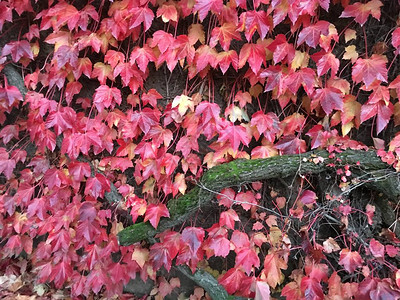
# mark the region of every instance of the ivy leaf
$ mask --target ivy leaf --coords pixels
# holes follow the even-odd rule
[[[330,23],[326,21],[318,21],[317,23],[304,27],[301,32],[300,32],[298,37],[297,46],[300,46],[304,41],[309,46],[315,49],[319,42],[321,34],[324,35],[328,35],[329,33],[329,29]]]
[[[210,10],[216,13],[220,13],[223,7],[223,1],[221,0],[196,0],[196,4],[194,5],[193,10],[194,12],[198,12],[200,21],[204,20],[208,14]]]
[[[139,26],[143,23],[144,28],[145,32],[149,29],[150,29],[152,22],[154,18],[154,13],[149,7],[145,6],[143,7],[136,7],[132,9],[132,15],[131,20],[129,25],[129,29],[133,29]]]
[[[165,204],[161,203],[157,204],[149,204],[146,211],[144,221],[150,221],[151,225],[155,228],[157,228],[161,217],[170,217],[170,215],[168,209]]]
[[[224,22],[221,27],[216,27],[212,30],[209,44],[213,49],[217,44],[219,40],[219,42],[224,51],[229,51],[229,49],[232,39],[240,40],[240,33],[236,31],[237,27],[234,23]]]
[[[258,111],[252,115],[251,123],[251,126],[255,126],[256,127],[259,134],[263,134],[268,141],[273,142],[275,139],[280,130],[279,125],[279,120],[275,113],[271,112],[265,114],[261,111]]]
[[[239,251],[236,252],[235,265],[243,267],[243,268],[247,275],[249,275],[252,271],[253,266],[257,269],[260,265],[260,260],[257,254],[253,248],[242,247]]]
[[[99,112],[102,112],[104,108],[108,108],[111,106],[113,107],[115,101],[117,104],[121,104],[122,100],[121,95],[121,93],[119,89],[115,87],[110,87],[106,85],[102,85],[97,88],[93,97],[93,101],[96,107]]]
[[[229,209],[229,210],[222,212],[220,215],[219,225],[221,226],[225,226],[228,228],[233,230],[234,229],[235,221],[239,221],[239,218],[237,214],[233,209]]]
[[[139,68],[142,72],[146,72],[147,68],[149,62],[155,62],[156,58],[152,50],[149,46],[145,45],[142,47],[135,47],[131,53],[130,58],[130,63],[132,66],[135,62],[137,64]]]
[[[238,150],[240,143],[242,143],[247,146],[250,142],[251,139],[248,134],[246,129],[243,126],[239,125],[234,125],[230,122],[220,133],[220,138],[219,136],[218,142],[222,142],[229,141],[231,146],[235,151]]]
[[[387,67],[386,69],[387,58],[381,55],[373,54],[369,59],[358,58],[352,70],[352,78],[355,83],[364,82],[367,89],[375,80],[379,80],[387,83]]]
[[[379,103],[367,104],[369,103],[362,105],[361,110],[360,118],[361,122],[363,122],[377,115],[377,119],[376,128],[377,134],[378,134],[386,127],[389,122],[391,117],[393,114],[394,108],[392,102],[387,105],[382,101],[377,102]]]
[[[317,107],[318,102],[327,115],[329,115],[333,110],[334,109],[342,111],[343,109],[343,96],[340,90],[332,87],[328,87],[330,88],[324,88],[315,90],[315,93],[313,94],[313,98],[311,106],[313,108]]]
[[[197,253],[204,239],[205,233],[203,228],[197,227],[186,227],[182,232],[182,241],[186,243],[189,247],[189,248],[192,252],[193,253]]]
[[[248,44],[244,44],[240,51],[239,58],[239,68],[241,68],[248,62],[250,67],[252,71],[256,74],[258,73],[263,63],[265,64],[266,55],[265,54],[265,48],[260,44],[252,44],[246,43]]]
[[[348,249],[343,249],[340,253],[340,257],[339,264],[343,266],[349,273],[353,273],[356,269],[362,266],[363,260],[360,255],[357,251],[351,251]]]
[[[373,0],[366,3],[357,2],[353,4],[346,6],[346,7],[340,16],[340,18],[350,17],[354,17],[356,22],[363,26],[367,20],[368,16],[371,15],[376,19],[379,20],[381,15],[380,7],[383,6],[382,2],[378,0]]]
[[[230,269],[220,278],[219,279],[219,283],[225,288],[228,293],[229,294],[233,294],[240,289],[246,276],[242,270],[238,267],[235,267]]]
[[[267,13],[263,10],[256,11],[255,9],[251,11],[247,11],[242,13],[240,17],[240,22],[239,26],[245,33],[246,39],[250,42],[252,37],[256,30],[257,30],[259,34],[261,39],[264,39],[271,27],[272,23]]]
[[[12,58],[14,62],[18,62],[21,58],[26,58],[33,59],[33,53],[30,45],[28,41],[26,40],[20,40],[18,41],[13,41],[8,43],[3,47],[2,52],[2,56],[5,56],[11,54],[11,58]]]

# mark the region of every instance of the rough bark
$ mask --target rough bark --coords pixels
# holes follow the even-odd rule
[[[295,175],[317,174],[331,168],[332,164],[336,167],[347,164],[351,166],[353,171],[362,179],[361,184],[368,184],[369,188],[376,190],[385,194],[388,199],[395,200],[400,196],[399,180],[396,172],[379,158],[374,151],[348,150],[336,154],[335,158],[329,158],[329,152],[321,150],[319,151],[309,152],[298,155],[289,155],[253,160],[237,160],[211,168],[202,177],[196,187],[187,194],[169,201],[168,206],[170,213],[170,218],[161,220],[156,230],[148,222],[135,224],[126,228],[119,233],[119,241],[121,245],[129,245],[142,240],[151,238],[158,233],[182,223],[201,207],[210,203],[214,197],[216,193],[227,187],[240,186],[246,183],[274,178],[283,178]],[[323,162],[315,163],[312,158],[323,157]]]

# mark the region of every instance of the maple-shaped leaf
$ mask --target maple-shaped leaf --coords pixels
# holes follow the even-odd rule
[[[118,88],[114,87],[110,87],[106,85],[100,85],[96,90],[93,96],[93,102],[99,112],[102,112],[104,108],[114,107],[114,102],[118,103],[116,104],[121,104],[122,99],[121,96],[121,92]]]
[[[139,68],[142,72],[146,72],[147,66],[149,62],[154,62],[156,61],[156,57],[153,51],[149,46],[145,45],[142,47],[138,47],[138,46],[134,48],[130,55],[130,63],[132,66],[135,62],[137,64]]]
[[[212,30],[209,44],[213,49],[217,44],[219,42],[224,51],[229,51],[229,49],[232,39],[240,40],[240,33],[236,31],[237,27],[234,23],[224,22],[221,27],[216,27]]]
[[[314,278],[310,278],[310,276],[306,276],[302,278],[301,283],[301,291],[310,299],[318,300],[322,300],[324,299],[324,295],[322,287],[320,282]]]
[[[326,21],[318,21],[317,23],[313,24],[311,24],[302,29],[302,30],[299,34],[297,42],[297,46],[300,46],[304,41],[309,46],[315,48],[319,43],[319,42],[321,35],[328,35],[329,33],[329,27],[330,23]]]
[[[314,90],[314,86],[316,82],[315,78],[316,76],[315,72],[313,69],[309,68],[303,68],[295,72],[290,73],[285,79],[285,84],[291,93],[296,94],[300,86],[304,86],[303,87],[308,95],[311,95]]]
[[[275,288],[281,282],[283,278],[281,269],[287,269],[287,265],[284,259],[278,251],[273,251],[267,255],[266,256],[264,260],[264,268],[263,273],[266,277],[266,282],[273,288]]]
[[[375,19],[379,20],[381,15],[381,12],[380,7],[384,5],[383,4],[380,0],[373,0],[366,3],[357,2],[353,4],[346,6],[344,10],[340,16],[341,18],[350,17],[354,17],[356,22],[363,26],[367,20],[369,15],[372,15]]]
[[[74,69],[77,65],[79,52],[77,47],[66,45],[62,45],[55,51],[53,59],[56,59],[57,63],[57,67],[60,69],[66,65],[68,62]]]
[[[63,107],[57,111],[50,113],[46,121],[46,127],[49,128],[54,127],[56,134],[59,135],[64,131],[68,129],[70,129],[74,127],[76,123],[76,113],[72,108],[68,107]]]
[[[95,198],[103,197],[105,193],[106,192],[110,192],[111,190],[110,181],[103,175],[98,173],[95,177],[89,177],[86,183],[85,192],[84,190],[85,195],[89,195]]]
[[[200,21],[204,20],[208,14],[210,10],[216,13],[220,13],[223,7],[223,1],[221,0],[196,0],[196,2],[193,8],[193,11],[198,13]]]
[[[7,21],[11,22],[12,20],[12,8],[10,7],[9,6],[7,2],[0,2],[0,30],[1,32],[5,21]]]
[[[219,202],[219,205],[223,205],[228,208],[230,208],[234,203],[236,194],[234,190],[230,188],[224,188],[219,194],[218,193],[216,197]]]
[[[171,269],[172,261],[171,257],[169,253],[168,248],[163,245],[163,243],[156,243],[150,247],[150,252],[149,256],[153,263],[154,268],[157,269],[161,268],[164,264],[165,269],[168,271]]]
[[[81,77],[82,73],[88,77],[89,78],[91,78],[92,68],[92,64],[91,60],[87,57],[83,57],[85,58],[78,58],[78,61],[75,67],[72,71],[75,79],[77,80]]]
[[[239,68],[241,68],[248,62],[251,69],[254,73],[255,74],[257,74],[260,69],[262,64],[265,63],[266,58],[265,49],[261,44],[251,44],[247,43],[242,46],[242,47],[240,51],[239,58]]]
[[[153,39],[149,42],[149,46],[153,48],[157,46],[161,53],[165,53],[166,52],[168,48],[172,46],[175,40],[174,36],[170,33],[168,33],[162,30],[158,30],[152,35]]]
[[[277,64],[287,58],[287,61],[290,62],[292,61],[295,55],[295,51],[294,47],[292,43],[288,43],[286,39],[286,36],[282,34],[278,34],[275,38],[275,39],[272,43],[268,45],[268,49],[273,53],[273,59],[275,64]]]
[[[203,228],[195,227],[186,227],[182,232],[182,241],[186,243],[189,247],[189,249],[193,252],[191,253],[196,253],[199,249],[204,239],[205,233]]]
[[[362,104],[360,118],[361,122],[363,122],[375,116],[376,115],[377,116],[376,123],[376,130],[378,135],[385,127],[386,127],[389,122],[392,115],[393,115],[394,109],[392,102],[387,105],[382,101],[380,101],[377,103],[369,104],[367,103],[363,105]]]
[[[218,64],[223,74],[225,74],[228,69],[230,65],[237,71],[239,61],[237,53],[235,50],[230,50],[227,52],[219,52],[217,56],[217,58]]]
[[[336,74],[339,68],[340,62],[332,52],[326,52],[317,62],[317,73],[319,77],[325,74],[329,71],[329,68],[331,71],[331,77],[337,76],[336,75]]]
[[[156,107],[157,105],[157,100],[164,98],[162,96],[162,95],[157,92],[158,91],[154,89],[150,89],[147,93],[143,93],[141,97],[141,99],[143,103],[143,105],[149,104],[153,107]]]
[[[288,135],[280,139],[278,143],[276,143],[275,147],[283,153],[281,154],[295,154],[304,153],[306,150],[306,145],[305,141],[293,135]]]
[[[7,125],[0,130],[0,138],[2,138],[4,144],[6,144],[13,138],[17,138],[19,134],[19,126],[17,125]]]
[[[212,255],[217,256],[226,257],[229,253],[231,249],[230,248],[230,242],[227,238],[227,230],[224,228],[219,227],[219,229],[217,224],[215,224],[215,230],[213,229],[210,231],[208,239],[204,242],[202,248],[206,251],[206,255],[209,259]]]
[[[11,108],[16,101],[22,101],[23,99],[21,93],[17,87],[8,85],[7,79],[5,77],[4,84],[4,88],[0,86],[0,100],[1,102],[5,101],[7,104],[6,109]]]
[[[224,275],[219,278],[219,283],[225,288],[228,293],[229,294],[233,294],[240,289],[246,276],[242,270],[238,267],[234,267],[234,268],[229,269]]]
[[[242,266],[247,275],[249,275],[252,271],[253,266],[257,269],[260,265],[260,260],[254,248],[250,248],[244,247],[237,251],[236,250],[235,266]]]
[[[361,58],[358,58],[352,70],[352,78],[355,83],[364,82],[367,89],[375,80],[379,80],[387,83],[387,69],[386,67],[387,59],[385,56],[374,54],[369,58],[365,59]]]
[[[110,65],[107,65],[101,62],[98,62],[94,64],[93,69],[91,76],[93,78],[97,78],[98,80],[101,85],[105,85],[107,78],[113,81],[114,80],[113,73],[113,72]]]
[[[2,50],[2,56],[5,56],[11,54],[11,58],[12,58],[14,62],[18,62],[21,58],[25,58],[32,59],[34,58],[30,43],[26,40],[20,40],[18,41],[14,41],[10,42],[5,45],[4,46]]]
[[[264,10],[255,11],[257,10],[253,10],[251,11],[247,11],[242,13],[240,17],[240,21],[239,28],[246,33],[245,34],[247,41],[251,41],[252,37],[257,29],[261,39],[264,39],[268,32],[272,26],[272,21]]]
[[[150,221],[151,225],[155,228],[157,228],[161,217],[167,217],[167,219],[170,215],[168,209],[165,204],[161,203],[157,204],[149,204],[146,211],[144,221]]]
[[[259,134],[263,134],[268,141],[273,142],[275,139],[280,130],[279,125],[279,120],[275,113],[270,112],[266,114],[265,115],[262,111],[258,111],[252,115],[251,123],[251,126],[255,126],[257,129]]]
[[[67,104],[68,104],[69,106],[72,101],[74,95],[79,94],[82,88],[82,84],[81,83],[77,81],[73,81],[68,83],[65,90],[65,96]]]
[[[239,221],[239,218],[237,214],[233,209],[229,209],[229,210],[222,212],[220,215],[219,225],[221,226],[225,226],[228,228],[233,230],[234,229],[235,221]]]
[[[91,171],[90,166],[88,163],[76,161],[73,161],[68,165],[69,173],[75,181],[79,182],[83,181],[84,177],[89,178],[91,174]]]
[[[165,4],[165,3],[160,7],[158,8],[157,13],[157,17],[161,17],[164,23],[166,23],[170,21],[177,22],[178,20],[178,13],[176,9],[175,5],[169,4]]]
[[[230,122],[220,133],[220,135],[218,141],[219,142],[229,141],[231,145],[234,150],[238,150],[240,143],[242,143],[247,146],[249,145],[251,138],[246,130],[247,129],[240,125],[234,125]]]
[[[136,7],[131,10],[132,14],[131,21],[130,19],[129,29],[133,29],[139,26],[143,23],[144,28],[145,32],[151,27],[152,22],[154,18],[154,14],[152,10],[146,5],[147,6],[140,7]]]
[[[209,65],[213,67],[214,68],[217,66],[218,62],[217,55],[217,51],[213,48],[207,45],[201,45],[196,51],[195,59],[194,60],[196,67],[197,72],[201,72],[204,69]]]
[[[311,107],[314,108],[318,105],[318,102],[327,115],[329,115],[333,110],[334,109],[342,111],[343,109],[343,96],[340,90],[332,87],[327,88],[317,89],[316,89],[312,100]]]
[[[343,266],[349,273],[353,273],[356,269],[362,266],[363,260],[360,255],[357,251],[351,251],[348,249],[343,249],[340,253],[340,257],[339,264]]]

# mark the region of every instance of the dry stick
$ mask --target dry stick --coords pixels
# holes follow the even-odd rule
[[[327,151],[322,150],[295,155],[277,156],[265,159],[247,160],[241,159],[213,167],[202,176],[200,183],[185,195],[170,200],[167,206],[170,212],[170,218],[161,220],[157,229],[153,228],[148,222],[137,223],[122,230],[119,234],[119,241],[121,245],[129,245],[153,237],[157,234],[180,224],[194,214],[198,209],[211,203],[215,196],[215,192],[220,192],[223,188],[239,186],[256,181],[274,178],[283,178],[299,174],[317,174],[329,169],[330,164],[351,165],[353,171],[361,170],[368,174],[375,171],[380,171],[380,179],[382,178],[382,173],[393,174],[384,180],[369,180],[368,187],[383,193],[391,200],[396,200],[400,194],[398,177],[393,168],[381,161],[374,151],[354,150],[347,150],[336,154],[335,158],[330,158]],[[312,159],[316,157],[322,157],[323,161],[316,164]],[[375,177],[371,173],[370,178]]]

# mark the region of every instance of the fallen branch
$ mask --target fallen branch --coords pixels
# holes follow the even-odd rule
[[[400,190],[398,177],[394,170],[380,159],[374,151],[348,150],[336,154],[335,158],[329,158],[329,152],[322,151],[309,152],[297,155],[276,156],[271,158],[252,160],[245,160],[241,159],[217,166],[212,168],[203,175],[196,187],[183,196],[170,200],[167,205],[170,212],[170,218],[161,220],[156,230],[147,222],[137,223],[122,230],[119,234],[119,241],[121,245],[129,245],[153,237],[157,234],[182,223],[195,213],[198,209],[210,203],[215,198],[215,193],[227,187],[240,186],[246,183],[274,178],[283,178],[296,175],[316,174],[328,170],[331,164],[335,166],[349,164],[353,171],[364,176],[368,187],[383,193],[389,200],[396,200],[400,195]],[[312,160],[318,156],[324,161],[316,163]],[[380,180],[373,179],[378,170]],[[383,173],[391,175],[382,177]]]

